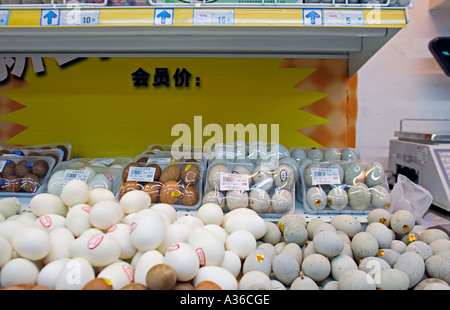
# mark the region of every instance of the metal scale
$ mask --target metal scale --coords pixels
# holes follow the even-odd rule
[[[397,139],[390,140],[389,153],[389,169],[395,175],[402,174],[429,191],[433,197],[433,204],[447,211],[450,211],[450,120],[446,119],[405,119],[400,122],[400,131],[395,131],[394,135]],[[442,121],[447,122],[444,131],[431,131],[429,130],[422,132],[407,131],[403,130],[403,121]]]

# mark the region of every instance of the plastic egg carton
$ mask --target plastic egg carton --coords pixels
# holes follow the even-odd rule
[[[10,155],[6,156],[0,156],[0,196],[32,197],[33,196],[40,193],[45,192],[50,174],[55,165],[55,158],[48,156],[29,156]]]
[[[155,158],[159,157],[162,158],[166,158],[170,157],[173,162],[180,162],[193,160],[205,162],[206,164],[208,154],[211,152],[206,148],[199,146],[182,146],[163,144],[151,144],[140,156],[151,155]]]
[[[295,177],[293,169],[287,164],[281,163],[271,169],[263,164],[261,165],[255,165],[247,162],[243,163],[222,160],[216,161],[208,166],[206,177],[203,203],[213,202],[219,204],[225,212],[240,208],[249,208],[254,210],[262,217],[266,217],[279,218],[286,214],[293,213],[295,208]]]
[[[70,143],[65,142],[63,143],[58,143],[42,144],[34,145],[18,146],[11,149],[11,151],[17,153],[21,152],[26,155],[35,156],[40,155],[44,155],[57,154],[59,161],[55,158],[57,164],[62,161],[70,160],[71,156],[72,146]]]
[[[289,149],[290,156],[295,159],[300,166],[304,164],[312,162],[329,161],[353,161],[360,160],[360,154],[356,149],[348,147],[344,148],[337,148],[333,147],[327,148],[311,148],[296,147]]]
[[[172,205],[175,209],[196,210],[201,206],[203,190],[203,184],[205,169],[204,163],[195,161],[187,161],[155,162],[150,159],[162,158],[154,155],[145,155],[149,160],[145,160],[145,157],[139,156],[135,158],[144,159],[140,161],[135,160],[124,168],[122,172],[120,189],[117,194],[118,200],[127,192],[133,190],[144,190],[150,195],[152,203],[166,203]]]
[[[384,168],[379,162],[368,162],[357,160],[359,161],[346,161],[314,162],[301,166],[300,170],[301,178],[301,191],[296,193],[301,195],[300,201],[302,201],[306,213],[320,214],[321,213],[334,213],[365,214],[376,208],[383,208],[388,209],[390,205],[390,194],[385,173]]]
[[[59,163],[54,169],[48,181],[47,192],[59,196],[64,185],[71,180],[76,179],[82,180],[88,184],[90,189],[101,188],[105,188],[110,190],[115,194],[118,190],[120,186],[120,181],[122,170],[122,168],[97,164],[91,162],[92,158],[87,159],[81,158],[71,160]]]

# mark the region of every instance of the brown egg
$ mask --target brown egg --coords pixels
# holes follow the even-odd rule
[[[151,199],[151,202],[154,203],[158,201],[160,194],[160,190],[162,186],[160,183],[156,182],[148,182],[143,186],[143,190],[149,194]]]
[[[157,264],[151,268],[147,273],[146,277],[146,281],[148,289],[153,290],[169,290],[174,288],[176,284],[177,280],[177,275],[175,271],[171,266],[164,264]]]
[[[121,288],[121,290],[145,290],[149,289],[144,285],[139,283],[130,283]]]
[[[196,188],[188,185],[187,187],[182,190],[181,200],[182,204],[188,206],[192,206],[196,204],[198,202],[199,198],[199,194]]]
[[[182,180],[185,184],[189,184],[193,185],[197,184],[200,178],[200,171],[196,164],[189,164],[187,165],[186,165],[182,172]]]
[[[203,281],[199,283],[198,284],[195,288],[195,290],[221,290],[221,287],[215,283],[211,281]]]
[[[112,284],[108,279],[102,278],[95,278],[87,283],[83,286],[82,290],[111,290],[113,289]]]
[[[9,150],[5,149],[1,150],[0,151],[0,156],[1,156],[5,154],[11,154],[11,152]]]
[[[133,163],[129,163],[124,169],[122,175],[122,181],[125,182],[126,182],[128,178],[129,168],[132,167],[141,167],[141,165],[140,164],[136,162],[131,162]]]
[[[47,156],[52,157],[55,161],[55,166],[59,163],[60,157],[56,154],[53,152],[45,152],[47,153],[38,154],[41,156]]]
[[[21,178],[22,176],[23,178],[26,174],[30,173],[32,165],[29,161],[25,160],[21,160],[16,164],[15,169],[15,175]]]
[[[152,180],[157,181],[160,179],[160,178],[162,171],[161,167],[157,164],[153,163],[149,164],[145,167],[151,167],[155,168],[155,172],[154,179]]]
[[[171,164],[173,165],[170,165],[163,170],[159,179],[160,182],[165,183],[168,181],[176,181],[176,182],[180,181],[181,175],[181,170],[179,166],[177,165]]]
[[[174,286],[173,290],[195,290],[194,286],[191,283],[187,282],[179,282],[181,283],[177,283],[175,287]]]
[[[21,189],[29,193],[35,193],[40,187],[40,182],[39,178],[35,175],[31,173],[27,173],[21,180],[21,186],[20,184]]]
[[[119,190],[119,201],[125,193],[126,193],[133,190],[141,190],[143,189],[143,185],[138,182],[134,181],[126,181],[121,187]]]
[[[15,173],[15,168],[16,164],[15,162],[10,160],[6,160],[6,162],[3,169],[0,174],[2,177],[6,177],[10,175],[14,175]]]
[[[161,187],[160,194],[160,202],[163,203],[173,204],[177,203],[181,195],[181,189],[179,183],[176,181],[168,181]]]
[[[47,161],[42,159],[38,159],[33,165],[31,169],[31,173],[35,174],[37,177],[41,178],[45,177],[48,172],[49,168],[49,165]]]
[[[20,186],[21,184],[20,178],[14,175],[10,175],[4,178],[4,189],[9,192],[20,192],[21,188]]]
[[[68,158],[68,148],[67,150],[66,146],[62,145],[58,145],[55,147],[63,151],[63,161],[67,160]]]
[[[161,146],[155,145],[151,147],[150,150],[151,151],[163,151],[163,148]]]

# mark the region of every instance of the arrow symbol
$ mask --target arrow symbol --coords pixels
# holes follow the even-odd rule
[[[53,11],[49,11],[45,16],[44,14],[44,19],[47,19],[47,24],[50,25],[52,24],[52,19],[57,17],[57,16]]]
[[[156,16],[158,17],[156,18],[161,18],[161,24],[165,24],[166,20],[166,19],[171,17],[171,14],[164,10]]]
[[[310,18],[311,20],[311,24],[314,25],[316,24],[316,18],[320,18],[320,16],[316,11],[312,11],[306,15],[306,18]]]

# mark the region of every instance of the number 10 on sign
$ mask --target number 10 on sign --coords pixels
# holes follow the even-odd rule
[[[234,9],[224,10],[212,10],[202,9],[200,10],[194,10],[193,21],[194,25],[216,25],[221,26],[230,25],[234,25]]]

